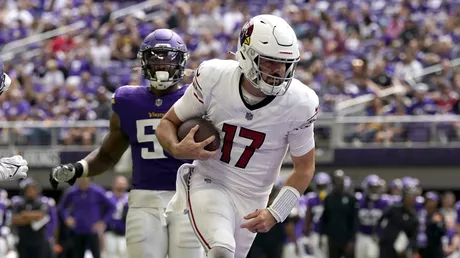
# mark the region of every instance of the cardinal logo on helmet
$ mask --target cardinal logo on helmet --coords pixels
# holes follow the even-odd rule
[[[240,36],[240,43],[243,44],[249,45],[250,43],[250,38],[253,32],[254,24],[253,26],[252,22],[246,22],[241,31]]]

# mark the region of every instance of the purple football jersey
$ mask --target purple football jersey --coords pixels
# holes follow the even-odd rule
[[[314,192],[311,192],[306,195],[307,201],[307,209],[310,209],[312,214],[313,230],[314,232],[319,233],[319,223],[324,210],[323,201],[320,199],[318,194]]]
[[[119,234],[124,234],[125,232],[125,215],[127,211],[128,207],[128,198],[129,194],[127,193],[120,197],[115,195],[113,192],[109,191],[107,192],[106,193],[106,197],[116,204],[116,208],[111,220],[110,221],[107,226],[107,230],[113,231]]]
[[[456,235],[456,231],[454,227],[453,229],[448,229],[445,234],[442,238],[442,241],[443,245],[451,245],[454,237]]]
[[[359,222],[359,226],[358,231],[363,234],[370,235],[374,235],[374,229],[382,215],[385,209],[389,206],[390,202],[389,196],[383,194],[378,200],[372,201],[374,200],[368,200],[365,195],[366,194],[358,193],[355,195],[358,201],[359,205],[359,210],[358,214]]]
[[[161,119],[170,108],[183,94],[187,87],[185,86],[176,91],[161,97],[156,96],[150,92],[148,87],[140,86],[124,86],[117,89],[112,99],[112,110],[119,116],[122,129],[129,139],[131,148],[133,167],[132,183],[133,189],[156,190],[164,190],[171,191],[175,190],[176,175],[178,168],[187,161],[174,159],[169,153],[165,152],[159,143],[155,135],[155,130]]]

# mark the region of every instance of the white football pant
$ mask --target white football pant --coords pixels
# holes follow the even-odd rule
[[[378,244],[371,236],[360,233],[357,233],[356,239],[355,250],[355,257],[358,258],[377,258],[379,255],[379,246]]]
[[[116,235],[115,233],[109,231],[104,234],[104,249],[105,257],[110,258],[128,258],[126,243],[126,239],[125,236]]]
[[[190,221],[195,232],[206,252],[213,247],[222,247],[227,249],[234,253],[234,258],[245,258],[250,249],[256,235],[245,229],[240,228],[240,225],[246,222],[243,217],[256,210],[266,208],[268,197],[261,199],[253,199],[242,196],[235,192],[226,189],[223,185],[216,182],[212,179],[204,177],[197,173],[193,173],[190,182],[190,193],[188,193],[187,180],[190,169],[190,165],[184,165],[179,169],[178,176],[178,182],[176,195],[168,208],[177,212],[179,205],[175,201],[180,202],[186,200],[186,204]],[[178,205],[175,209],[169,207]],[[168,213],[170,216],[176,213]]]
[[[164,258],[168,256],[170,258],[200,258],[204,257],[204,252],[189,222],[187,215],[183,214],[176,214],[167,217],[164,215],[165,211],[165,207],[174,193],[165,196],[163,191],[131,190],[129,198],[129,206],[126,222],[126,241],[128,254],[130,258]],[[147,207],[158,204],[163,201],[163,207]]]
[[[309,238],[310,242],[310,246],[311,246],[314,257],[319,258],[326,258],[327,256],[328,244],[328,240],[326,236],[322,236],[324,237],[321,239],[319,233],[315,232],[312,232]],[[320,239],[322,244],[320,248],[320,246]]]

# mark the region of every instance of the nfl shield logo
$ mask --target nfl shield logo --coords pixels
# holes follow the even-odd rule
[[[245,117],[246,117],[247,120],[252,120],[253,118],[253,114],[251,112],[247,112]]]
[[[161,106],[163,102],[163,100],[161,99],[156,99],[155,104],[157,107]]]

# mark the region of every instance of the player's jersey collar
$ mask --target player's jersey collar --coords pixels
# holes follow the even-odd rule
[[[267,105],[272,102],[275,98],[275,96],[268,96],[264,99],[258,103],[254,105],[251,105],[245,102],[242,91],[242,85],[244,76],[242,73],[239,80],[238,90],[241,100],[246,107],[247,108],[252,111],[263,107]]]

